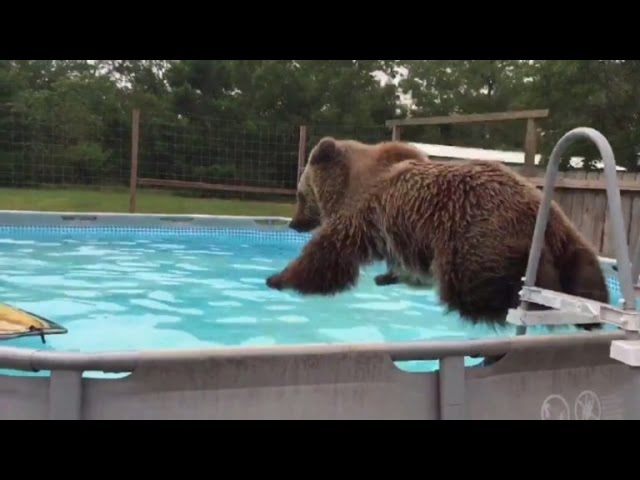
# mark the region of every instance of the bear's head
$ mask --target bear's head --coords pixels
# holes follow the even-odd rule
[[[296,210],[289,227],[299,232],[308,232],[318,227],[328,218],[350,204],[359,200],[372,182],[379,178],[395,164],[405,160],[428,160],[427,156],[415,147],[401,142],[385,142],[371,145],[352,140],[338,140],[331,137],[325,137],[319,141],[310,153],[308,161],[298,183]]]

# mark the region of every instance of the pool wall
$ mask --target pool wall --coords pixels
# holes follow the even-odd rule
[[[50,228],[54,229],[67,228],[99,228],[135,229],[154,228],[171,229],[181,232],[185,230],[204,229],[254,230],[270,232],[279,231],[294,237],[307,238],[308,236],[297,234],[288,228],[289,218],[281,217],[216,216],[200,215],[175,215],[157,214],[95,213],[8,211],[0,211],[0,227],[7,228]]]
[[[235,347],[185,350],[96,353],[55,352],[0,346],[0,369],[50,372],[49,376],[36,377],[0,375],[0,419],[640,419],[640,403],[636,395],[637,372],[610,358],[611,341],[626,338],[623,331],[495,338],[485,340],[260,347]],[[16,212],[0,212],[0,229],[67,228],[124,228],[128,229],[169,228],[180,234],[206,228],[279,232],[297,239],[287,228],[287,218],[216,217],[206,216]],[[402,371],[393,362],[412,360],[439,360],[438,371],[419,373]],[[464,367],[464,356],[502,357],[488,366]],[[83,371],[130,372],[123,378],[83,378]],[[616,287],[614,260],[602,259],[611,286]]]

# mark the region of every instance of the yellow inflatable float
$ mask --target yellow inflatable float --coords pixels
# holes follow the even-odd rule
[[[44,344],[45,342],[44,335],[55,334],[62,334],[67,333],[67,330],[56,323],[29,312],[4,304],[0,304],[0,340],[11,339],[26,336],[40,336]]]

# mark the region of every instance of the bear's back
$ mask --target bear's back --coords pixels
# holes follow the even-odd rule
[[[340,141],[340,147],[343,151],[343,159],[349,173],[347,188],[345,192],[345,205],[351,205],[358,202],[369,193],[372,186],[392,173],[396,166],[408,160],[423,162],[429,161],[428,157],[418,149],[408,144],[400,142],[383,142],[378,144],[370,145],[350,140]]]

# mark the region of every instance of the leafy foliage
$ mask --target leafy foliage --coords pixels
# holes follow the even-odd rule
[[[391,138],[383,121],[408,115],[427,116],[526,109],[549,108],[552,116],[540,123],[540,149],[546,155],[562,134],[577,126],[591,126],[603,132],[613,145],[618,163],[635,170],[640,134],[640,61],[586,60],[344,60],[326,61],[304,60],[0,60],[0,128],[3,140],[0,149],[0,181],[3,185],[127,183],[129,173],[132,108],[142,109],[140,175],[291,188],[296,179],[299,124],[311,125],[309,143],[321,135],[352,136],[369,142]],[[402,135],[404,139],[501,149],[523,149],[525,122],[505,124],[412,128]],[[599,156],[591,144],[577,145],[570,153],[584,155],[591,161]]]

